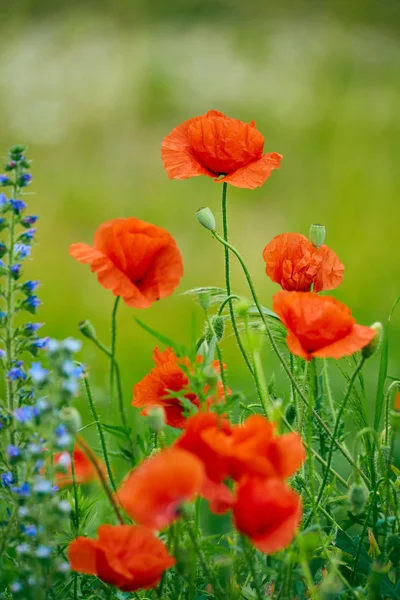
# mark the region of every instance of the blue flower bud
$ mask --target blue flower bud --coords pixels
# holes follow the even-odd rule
[[[10,487],[13,482],[13,476],[11,472],[9,471],[6,472],[1,474],[1,483],[3,487]]]
[[[21,200],[10,199],[10,204],[15,214],[20,214],[20,212],[26,208],[26,203]]]
[[[11,369],[7,374],[8,379],[11,381],[24,380],[26,379],[26,375],[24,371],[21,367],[17,366],[16,366],[11,368]]]
[[[24,244],[16,243],[14,246],[14,257],[18,259],[22,260],[26,258],[30,255],[31,251],[31,246]]]
[[[14,414],[15,418],[19,423],[24,424],[28,423],[32,421],[34,417],[34,411],[33,407],[24,405],[26,406],[20,406],[22,407],[16,409]]]
[[[10,459],[15,460],[19,458],[21,454],[20,455],[20,451],[18,447],[12,444],[9,444],[7,448],[7,455],[8,455]]]
[[[36,233],[36,228],[31,228],[24,232],[20,235],[18,239],[23,242],[26,243],[31,243]]]
[[[20,223],[23,227],[28,228],[32,225],[35,224],[38,219],[38,216],[36,215],[31,215],[23,217],[20,221]]]
[[[36,290],[39,285],[39,280],[34,281],[30,280],[29,280],[25,282],[25,283],[21,285],[21,290],[28,295],[31,295]]]
[[[32,295],[27,298],[24,301],[21,306],[23,308],[34,315],[37,311],[37,308],[41,305],[41,301],[36,295]]]
[[[29,173],[25,173],[21,175],[18,180],[18,183],[20,187],[25,187],[29,185],[32,180],[32,174]]]
[[[10,269],[12,277],[14,280],[18,280],[21,274],[20,272],[21,270],[21,264],[10,265]]]
[[[12,183],[9,177],[8,176],[3,174],[4,175],[0,175],[0,186],[8,186],[12,184]]]

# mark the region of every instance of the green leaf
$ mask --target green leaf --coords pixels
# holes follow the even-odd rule
[[[134,319],[140,327],[141,327],[148,333],[157,339],[162,343],[167,346],[171,347],[175,351],[178,356],[183,356],[188,355],[184,347],[175,343],[173,340],[147,325],[141,321],[137,318]]]
[[[121,426],[109,425],[102,423],[102,427],[109,433],[117,438],[127,440],[125,439],[130,439],[130,436],[131,428]]]

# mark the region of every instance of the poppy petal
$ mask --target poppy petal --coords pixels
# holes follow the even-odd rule
[[[78,537],[68,545],[68,558],[71,568],[76,571],[89,575],[97,575],[97,570],[96,563],[98,548],[98,542],[95,540],[83,537]]]
[[[84,264],[88,263],[90,264],[95,261],[103,258],[103,253],[88,245],[84,243],[75,243],[70,245],[69,250],[69,254],[78,261]]]
[[[321,259],[319,263],[317,272],[314,281],[314,291],[317,293],[321,291],[331,290],[337,288],[342,281],[344,273],[344,266],[341,262],[336,254],[327,246],[323,244],[315,253],[315,258],[319,258]]]
[[[275,152],[266,154],[259,159],[248,164],[242,167],[220,179],[216,182],[225,182],[240,188],[254,189],[263,185],[266,180],[271,174],[273,170],[279,168],[282,157],[283,156]]]
[[[209,507],[212,513],[219,515],[220,514],[224,514],[231,509],[235,501],[235,497],[231,490],[223,483],[217,483],[206,477],[203,484],[200,494],[201,496],[209,501]]]
[[[354,325],[350,333],[346,336],[332,344],[318,350],[312,353],[311,356],[321,358],[331,358],[338,359],[344,356],[349,356],[360,350],[370,343],[376,334],[376,331],[366,326],[358,325]]]

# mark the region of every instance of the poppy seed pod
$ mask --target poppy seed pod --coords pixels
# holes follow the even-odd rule
[[[160,433],[165,425],[165,410],[161,407],[152,407],[148,412],[148,421],[150,429],[155,433]]]
[[[324,225],[318,224],[312,224],[310,227],[310,240],[313,245],[317,248],[320,248],[324,243],[326,235],[326,229]]]
[[[213,232],[216,230],[216,223],[215,218],[210,208],[206,207],[201,207],[196,213],[196,217],[199,223],[204,227],[209,230]]]
[[[362,349],[362,354],[363,358],[368,358],[372,356],[378,349],[383,338],[384,333],[383,326],[380,322],[376,322],[369,327],[377,332],[374,337],[369,343],[369,344]]]

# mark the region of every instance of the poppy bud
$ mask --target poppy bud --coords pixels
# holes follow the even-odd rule
[[[82,419],[80,414],[76,408],[72,407],[65,407],[61,409],[59,414],[61,422],[67,429],[71,434],[75,434],[81,429],[82,425]]]
[[[388,535],[386,545],[386,549],[388,557],[392,564],[396,567],[399,565],[400,559],[400,535]]]
[[[318,224],[312,224],[310,228],[310,240],[313,245],[317,248],[320,248],[324,243],[326,235],[326,229],[324,225]]]
[[[148,412],[148,421],[150,429],[155,433],[160,433],[165,425],[165,413],[163,407],[152,407]]]
[[[351,511],[354,515],[358,515],[363,513],[365,509],[368,496],[368,492],[364,485],[358,484],[353,484],[349,490],[348,499],[351,507]]]
[[[203,291],[198,294],[198,298],[200,305],[205,312],[207,312],[209,308],[210,304],[210,298],[211,300],[210,292],[206,291]]]
[[[210,342],[214,335],[214,332],[218,342],[222,340],[224,332],[224,318],[216,314],[211,320],[212,328],[207,325],[206,327],[205,338],[207,342]]]
[[[202,343],[200,345],[197,350],[197,355],[200,356],[206,357],[209,351],[209,346],[206,340],[203,339]]]
[[[369,344],[362,349],[362,357],[367,358],[371,357],[376,351],[378,349],[383,338],[384,333],[383,326],[380,322],[376,322],[369,327],[377,332],[374,337],[369,343]]]
[[[213,232],[216,230],[216,223],[215,218],[210,208],[206,207],[201,207],[196,213],[196,217],[199,223],[204,227],[209,230]]]
[[[89,320],[84,320],[79,323],[78,327],[82,334],[89,339],[93,340],[97,339],[96,332],[94,328],[94,327]]]
[[[206,366],[204,369],[203,374],[206,385],[208,385],[211,391],[215,391],[219,379],[218,375],[214,368],[210,366]]]
[[[235,311],[238,317],[243,318],[245,318],[248,314],[248,310],[249,312],[250,305],[247,300],[243,299],[240,300],[240,301],[235,304]]]

